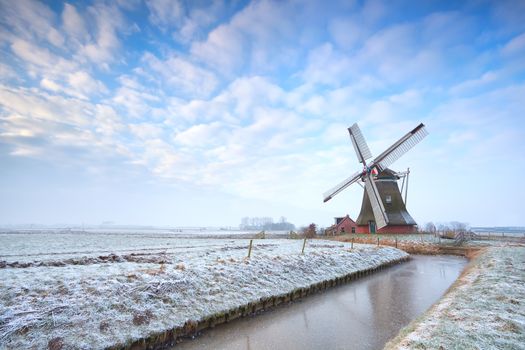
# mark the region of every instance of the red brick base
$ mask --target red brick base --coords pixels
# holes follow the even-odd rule
[[[413,233],[417,232],[417,227],[413,225],[396,225],[398,226],[391,225],[378,230],[377,233],[382,234],[396,234]],[[366,233],[366,234],[370,233],[369,230],[369,226],[367,225],[358,225],[357,228],[356,232],[359,233]]]

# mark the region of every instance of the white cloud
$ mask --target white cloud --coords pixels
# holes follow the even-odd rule
[[[283,100],[284,96],[284,91],[278,86],[269,82],[264,78],[257,76],[240,78],[232,82],[225,91],[226,94],[234,104],[233,109],[239,118],[243,119],[249,117],[253,110],[253,107],[258,105],[263,106],[270,106],[275,105]],[[219,99],[223,97],[220,95]]]
[[[415,22],[417,33],[420,37],[419,43],[428,47],[448,49],[453,49],[457,46],[463,45],[468,40],[474,40],[476,37],[475,24],[472,16],[467,15],[458,11],[451,11],[447,12],[433,12],[423,18],[419,21]]]
[[[259,106],[277,106],[284,103],[286,94],[280,87],[259,76],[245,77],[234,80],[219,93],[209,100],[199,99],[195,99],[187,101],[179,98],[171,98],[169,108],[171,117],[179,121],[182,119],[192,123],[199,123],[220,120],[235,125],[243,123],[243,121],[253,118],[255,109]]]
[[[344,177],[356,164],[346,128],[355,121],[359,122],[373,152],[380,151],[421,121],[427,123],[431,132],[428,144],[396,165],[426,165],[423,157],[433,157],[428,169],[486,166],[503,153],[507,160],[518,159],[523,148],[523,66],[519,59],[523,49],[523,29],[501,30],[469,10],[431,13],[425,6],[414,9],[413,18],[402,15],[402,10],[380,2],[351,3],[343,12],[337,5],[318,2],[285,2],[261,0],[244,4],[215,2],[202,4],[149,1],[150,21],[163,30],[162,36],[150,23],[141,22],[140,34],[132,20],[144,6],[134,2],[126,8],[104,2],[64,4],[61,17],[44,4],[28,2],[2,3],[0,37],[6,55],[0,66],[0,100],[0,133],[2,148],[7,154],[47,160],[53,165],[76,163],[86,170],[112,158],[125,163],[118,171],[142,173],[148,181],[211,188],[245,198],[259,198],[320,208],[320,193]]]
[[[384,18],[388,13],[388,9],[384,1],[380,0],[369,0],[364,3],[360,15],[364,17],[364,22],[368,25],[375,23]]]
[[[225,12],[225,6],[223,1],[212,1],[209,6],[201,7],[196,7],[190,10],[188,16],[184,18],[183,22],[179,30],[174,33],[174,38],[182,42],[187,43],[191,41],[195,38],[201,35],[203,31],[213,24],[217,22],[218,18]]]
[[[50,91],[57,92],[63,91],[63,90],[62,86],[61,86],[54,81],[53,81],[49,79],[45,78],[41,80],[40,85],[42,87]]]
[[[86,24],[84,19],[78,12],[74,5],[66,3],[62,14],[62,18],[64,29],[68,36],[82,43],[87,41],[90,39],[90,35],[87,29]]]
[[[146,0],[146,4],[150,12],[149,19],[150,21],[158,26],[163,27],[178,23],[180,22],[184,15],[184,9],[183,5],[181,1],[175,0]]]
[[[133,134],[141,139],[141,140],[158,139],[164,134],[165,128],[163,125],[158,125],[146,122],[145,123],[129,124],[128,126]]]
[[[465,60],[469,53],[462,46],[466,42],[476,39],[472,18],[462,16],[457,12],[437,12],[413,21],[394,22],[377,30],[361,14],[366,11],[366,7],[348,17],[342,17],[332,20],[329,27],[333,40],[338,44],[335,48],[329,41],[309,50],[307,66],[300,75],[306,83],[339,86],[352,83],[364,76],[368,76],[375,80],[380,80],[383,86],[394,86],[414,82],[423,85],[427,82],[448,78],[445,74],[452,72],[455,64],[449,57],[460,57]]]
[[[235,72],[247,69],[250,73],[255,74],[274,70],[279,65],[286,66],[295,64],[300,57],[297,51],[298,37],[301,28],[297,17],[305,15],[308,4],[301,5],[290,3],[276,2],[263,0],[252,2],[242,10],[235,14],[229,23],[220,25],[209,33],[205,41],[192,43],[191,53],[198,59],[214,68],[219,72],[227,76]]]
[[[501,75],[497,72],[491,71],[487,71],[478,78],[464,81],[450,88],[450,92],[453,94],[463,94],[489,85],[492,83],[497,82]]]
[[[88,60],[107,68],[107,64],[117,60],[117,49],[121,46],[117,34],[125,34],[130,31],[119,9],[115,6],[109,6],[98,4],[85,8],[81,15],[74,5],[65,4],[62,14],[62,27],[58,20],[58,16],[46,6],[38,2],[28,1],[16,1],[2,4],[2,16],[5,22],[9,24],[9,30],[6,36],[7,40],[12,43],[13,50],[21,57],[38,66],[48,66],[58,61],[49,59],[61,56],[60,61],[68,61],[67,56],[76,53],[75,60],[82,62]],[[37,57],[42,57],[43,62],[38,62]],[[69,39],[67,45],[64,33]],[[49,48],[46,42],[54,46]],[[67,67],[60,67],[67,70]]]
[[[53,80],[53,77],[45,77],[40,80],[40,86],[47,90],[58,94],[62,93],[71,96],[85,100],[87,100],[92,96],[99,96],[108,93],[108,90],[103,83],[93,78],[85,71],[78,71],[63,76],[64,78],[58,76],[54,79],[61,79],[61,81]]]
[[[209,2],[194,2],[186,4],[178,0],[174,1],[166,0],[147,0],[146,2],[149,12],[148,21],[165,32],[170,32],[174,40],[186,44],[190,43],[195,39],[201,39],[207,32],[213,24],[217,23],[218,19],[226,12],[227,8],[223,0],[216,0]]]
[[[418,105],[421,101],[421,91],[412,89],[404,91],[403,91],[399,93],[391,95],[388,98],[389,101],[393,103],[407,107],[407,106],[412,107],[410,106]]]
[[[18,76],[13,68],[9,65],[2,62],[0,62],[0,81],[15,79],[15,81],[18,77]]]
[[[207,40],[204,42],[193,43],[191,49],[192,54],[202,61],[207,63],[219,70],[224,70],[224,73],[230,73],[235,69],[241,67],[244,61],[244,52],[242,42],[242,34],[236,30],[226,25],[220,25],[209,34]]]
[[[355,16],[356,17],[341,18],[337,18],[331,21],[329,25],[329,30],[332,37],[335,42],[341,48],[345,50],[349,50],[354,48],[365,38],[368,33],[368,28],[358,21],[359,17]]]
[[[47,49],[33,44],[27,41],[17,39],[12,42],[11,48],[15,54],[26,62],[41,68],[45,68],[47,72],[52,72],[58,75],[62,71],[69,71],[77,67],[74,63],[64,59],[63,58],[52,53]]]
[[[34,38],[42,39],[57,47],[61,47],[64,42],[64,36],[54,27],[53,22],[56,21],[56,15],[45,5],[39,2],[33,1],[2,1],[0,4],[0,16],[3,22],[7,23],[13,32],[21,36],[26,40],[30,40]]]
[[[117,61],[122,61],[123,59],[119,58],[118,49],[122,46],[117,35],[126,33],[131,29],[127,27],[126,22],[119,9],[115,6],[109,6],[98,4],[88,8],[87,12],[94,21],[96,25],[91,34],[94,39],[86,42],[78,50],[78,57],[81,61],[86,59],[96,64],[100,65],[100,68],[109,69],[108,64]]]
[[[106,94],[109,91],[103,83],[92,78],[87,72],[83,71],[78,71],[68,75],[68,81],[71,87],[81,94],[85,96]]]
[[[192,63],[185,59],[176,55],[172,55],[164,61],[149,53],[147,53],[143,56],[143,60],[152,69],[154,74],[163,78],[163,80],[175,94],[180,93],[198,97],[207,96],[214,91],[218,83],[218,81],[213,73]]]
[[[308,55],[307,65],[305,69],[301,74],[303,80],[311,84],[341,85],[351,76],[354,70],[352,60],[347,56],[335,50],[330,43],[324,43],[324,44],[311,50]]]
[[[80,126],[85,126],[89,124],[89,118],[83,110],[89,105],[77,100],[64,98],[60,96],[54,96],[46,94],[42,91],[34,91],[26,89],[15,89],[2,86],[0,89],[0,104],[4,110],[30,118],[46,120],[54,122]]]
[[[155,95],[143,88],[139,89],[131,88],[125,85],[118,88],[114,93],[111,103],[118,107],[123,109],[129,118],[142,119],[147,119],[153,117],[153,112],[154,108],[152,105],[162,100],[163,96],[161,95]]]
[[[516,55],[525,52],[525,33],[523,33],[513,38],[503,47],[502,52],[505,55]]]
[[[114,136],[118,137],[118,133],[122,133],[125,129],[125,125],[122,120],[122,119],[114,109],[110,106],[101,104],[97,104],[93,112],[94,116],[95,116],[94,129],[97,133],[106,137],[110,137]]]
[[[35,89],[15,89],[2,86],[0,90],[0,132],[3,142],[11,146],[13,155],[21,155],[56,162],[84,164],[84,166],[93,166],[92,162],[96,159],[103,159],[131,157],[130,153],[119,135],[125,130],[120,118],[110,106],[104,105],[94,105],[87,101],[48,94],[41,90]]]
[[[130,11],[137,9],[141,5],[142,1],[140,0],[116,0],[117,4],[122,8]]]
[[[222,141],[221,134],[221,124],[218,122],[214,122],[209,124],[198,124],[193,126],[186,130],[180,132],[175,135],[174,140],[179,143],[185,146],[198,148],[201,147],[206,147],[212,144],[218,143]]]

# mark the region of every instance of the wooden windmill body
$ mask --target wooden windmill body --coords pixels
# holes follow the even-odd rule
[[[394,172],[386,167],[390,165],[427,135],[424,124],[419,125],[408,133],[368,164],[365,162],[372,156],[358,126],[355,124],[348,129],[358,159],[363,165],[363,170],[357,172],[324,194],[325,202],[350,185],[360,181],[364,182],[364,194],[360,213],[356,221],[357,225],[357,233],[406,233],[415,232],[417,224],[406,209],[406,197],[409,171],[401,173]],[[403,181],[402,190],[399,189],[398,182],[402,177]],[[403,202],[402,192],[405,188],[405,199]],[[407,184],[404,188],[406,178]]]

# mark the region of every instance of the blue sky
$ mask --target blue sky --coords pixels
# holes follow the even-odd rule
[[[411,167],[408,210],[419,223],[457,220],[475,225],[525,225],[523,205],[525,189],[520,176],[525,173],[525,1],[516,1],[198,1],[144,1],[42,2],[1,0],[0,11],[0,224],[102,223],[166,225],[238,225],[242,216],[284,216],[297,225],[313,222],[328,226],[336,215],[358,216],[363,190],[355,184],[324,205],[322,193],[360,168],[345,128],[358,121],[374,156],[420,122],[426,123],[430,135],[390,167],[399,171]]]

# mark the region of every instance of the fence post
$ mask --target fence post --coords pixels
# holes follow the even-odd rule
[[[398,246],[397,237],[395,237],[395,246],[397,249]]]
[[[354,239],[355,238],[352,238],[351,243],[351,249],[353,249]]]
[[[304,254],[304,251],[306,243],[307,238],[305,236],[303,243],[302,250],[301,254]]]
[[[379,237],[377,237],[377,246],[379,246]]]
[[[251,239],[249,245],[248,257],[249,259],[251,255],[252,247],[253,239]]]

